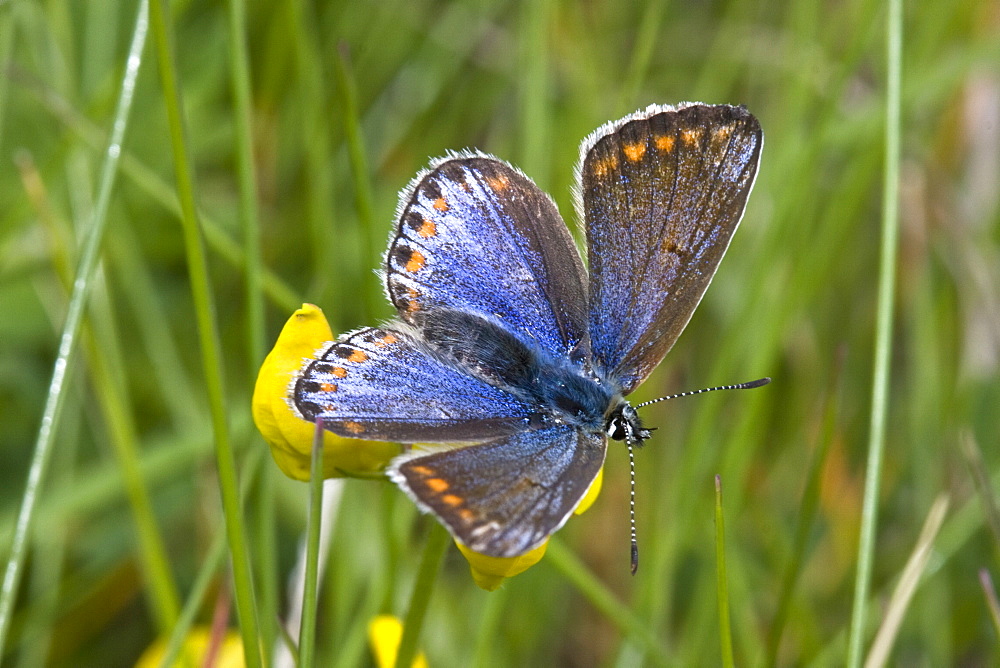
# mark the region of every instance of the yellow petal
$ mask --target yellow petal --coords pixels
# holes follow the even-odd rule
[[[209,646],[212,631],[207,627],[193,627],[184,640],[181,651],[172,665],[177,668],[204,665],[205,654]],[[222,668],[244,668],[245,664],[242,642],[239,634],[234,631],[228,631],[217,651],[213,665]],[[154,668],[160,666],[166,654],[168,639],[162,637],[148,647],[135,664],[135,668]]]
[[[305,363],[312,359],[316,352],[335,338],[320,308],[305,303],[286,323],[273,348],[262,364],[256,383],[252,403],[252,411],[255,424],[269,445],[275,461],[285,474],[297,480],[308,480],[315,427],[314,423],[302,419],[290,405],[290,392],[294,379]],[[342,438],[328,431],[324,435],[324,477],[337,477],[345,475],[365,475],[382,471],[390,459],[400,453],[401,447],[396,444]]]
[[[379,668],[394,668],[399,646],[402,638],[403,628],[402,622],[396,617],[392,615],[378,615],[369,622],[368,631],[369,642]],[[414,659],[412,666],[416,668],[427,668],[428,664],[425,657],[421,651]]]
[[[527,553],[516,557],[493,557],[475,552],[456,540],[456,544],[469,563],[472,576],[477,586],[487,591],[494,591],[499,587],[505,578],[512,577],[521,573],[538,562],[544,556],[548,543],[547,539],[543,544]]]
[[[603,466],[595,478],[592,482],[587,492],[574,511],[575,515],[579,515],[586,511],[594,502],[597,498],[602,488],[603,476]]]

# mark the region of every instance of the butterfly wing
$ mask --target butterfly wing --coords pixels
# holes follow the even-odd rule
[[[408,443],[420,442],[482,441],[529,428],[533,416],[532,407],[508,393],[474,377],[437,357],[416,337],[402,330],[405,326],[398,328],[365,328],[346,334],[321,352],[302,369],[292,388],[291,401],[301,416],[310,422],[322,417],[325,428],[341,436]]]
[[[655,368],[683,330],[708,286],[742,216],[756,174],[763,138],[758,120],[742,107],[693,104],[676,108],[654,106],[597,130],[582,143],[579,173],[582,202],[581,220],[585,220],[589,266],[589,324],[593,356],[609,376],[619,382],[624,394],[631,392]]]
[[[522,173],[496,158],[464,152],[435,162],[429,170],[419,175],[401,197],[397,227],[391,238],[384,265],[389,296],[403,320],[419,326],[418,312],[444,308],[472,312],[498,321],[530,345],[538,345],[556,356],[581,356],[587,353],[586,303],[582,260],[570,235],[550,198]]]
[[[424,454],[417,452],[398,457],[390,466],[388,475],[426,512],[431,512],[440,519],[454,536],[473,551],[496,557],[513,557],[531,551],[563,525],[586,493],[603,464],[607,438],[601,433],[586,433],[564,425],[520,433],[482,444]]]

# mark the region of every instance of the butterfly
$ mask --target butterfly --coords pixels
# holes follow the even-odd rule
[[[434,161],[403,190],[383,266],[385,289],[399,317],[384,325],[350,331],[306,361],[292,386],[291,403],[300,416],[342,436],[420,445],[392,460],[386,473],[423,511],[434,514],[456,539],[475,552],[496,557],[517,557],[537,547],[565,523],[603,467],[609,438],[637,445],[651,436],[626,398],[656,367],[683,330],[707,288],[742,217],[757,171],[763,138],[758,120],[743,107],[689,103],[674,107],[654,105],[599,128],[583,141],[577,171],[576,209],[585,231],[587,267],[553,201],[519,170],[490,155],[465,150]]]

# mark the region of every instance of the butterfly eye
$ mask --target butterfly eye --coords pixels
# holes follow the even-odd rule
[[[624,406],[614,412],[606,427],[606,432],[609,438],[617,441],[632,440],[633,431],[633,427],[625,413]]]
[[[608,437],[614,440],[618,441],[625,440],[627,433],[626,424],[620,415],[617,415],[609,421],[606,430]]]

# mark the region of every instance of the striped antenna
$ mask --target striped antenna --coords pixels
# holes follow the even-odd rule
[[[630,438],[626,443],[628,452],[630,475],[630,541],[631,545],[630,554],[630,566],[632,575],[636,574],[638,567],[638,550],[635,515],[635,466],[633,442]],[[684,392],[644,402],[636,405],[637,409],[652,404],[676,398],[721,390],[752,389],[766,385],[771,382],[771,378],[767,377],[752,381],[731,385],[720,386]]]
[[[683,392],[644,402],[636,405],[635,408],[641,408],[656,403],[672,399],[721,390],[730,390],[751,389],[763,386],[769,384],[771,380],[770,376],[756,380],[732,385],[726,385]]]

